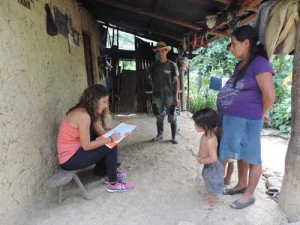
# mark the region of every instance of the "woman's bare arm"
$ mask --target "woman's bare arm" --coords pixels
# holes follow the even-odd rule
[[[268,72],[262,72],[264,73],[259,73],[256,77],[257,82],[260,89],[262,93],[263,103],[262,108],[263,106],[263,114],[262,116],[264,117],[268,111],[272,106],[275,100],[275,94],[273,82],[273,78],[272,73]]]
[[[93,122],[93,127],[96,132],[99,136],[104,134],[109,130],[104,129],[100,122],[101,121],[95,121],[97,122]]]
[[[115,134],[115,137],[112,136],[112,138],[110,137],[99,140],[90,141],[90,128],[91,120],[90,116],[86,113],[81,112],[76,115],[77,123],[79,131],[79,137],[82,149],[86,151],[92,150],[99,147],[111,142],[113,140],[117,140],[119,139]]]

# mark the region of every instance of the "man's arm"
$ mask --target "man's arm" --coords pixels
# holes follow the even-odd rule
[[[179,91],[179,84],[178,77],[177,75],[173,77],[174,93],[174,103],[176,107],[179,107],[180,106],[180,102],[178,97]]]
[[[176,63],[174,62],[172,62],[174,66],[172,72],[173,78],[174,94],[174,103],[176,107],[179,107],[180,106],[179,95],[178,97],[179,91],[179,71]]]

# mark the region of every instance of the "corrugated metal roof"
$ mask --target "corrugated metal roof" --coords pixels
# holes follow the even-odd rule
[[[162,40],[174,46],[180,46],[184,37],[191,47],[196,40],[196,47],[204,45],[223,36],[229,36],[233,26],[237,23],[246,23],[253,18],[259,5],[264,0],[240,0],[236,1],[232,0],[78,0],[96,19],[108,25],[116,26],[121,30],[131,33],[156,41]],[[210,15],[215,15],[217,19],[216,24],[211,28],[207,28],[206,17]],[[230,15],[233,15],[234,19],[230,21]]]

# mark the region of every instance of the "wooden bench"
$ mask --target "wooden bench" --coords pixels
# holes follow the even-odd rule
[[[47,185],[48,188],[54,188],[58,187],[59,188],[58,195],[58,204],[61,204],[63,199],[63,186],[67,184],[68,184],[73,178],[76,183],[81,192],[82,192],[85,199],[88,200],[92,199],[80,180],[77,174],[80,170],[76,170],[68,171],[60,169],[59,171],[58,171],[48,180]]]

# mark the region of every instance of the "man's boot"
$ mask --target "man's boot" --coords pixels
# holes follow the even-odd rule
[[[158,141],[162,139],[163,139],[163,133],[164,129],[163,127],[163,123],[157,122],[157,136],[152,139],[154,142]]]
[[[177,124],[172,124],[171,122],[171,126],[172,140],[173,145],[174,144],[178,144],[177,135]]]

